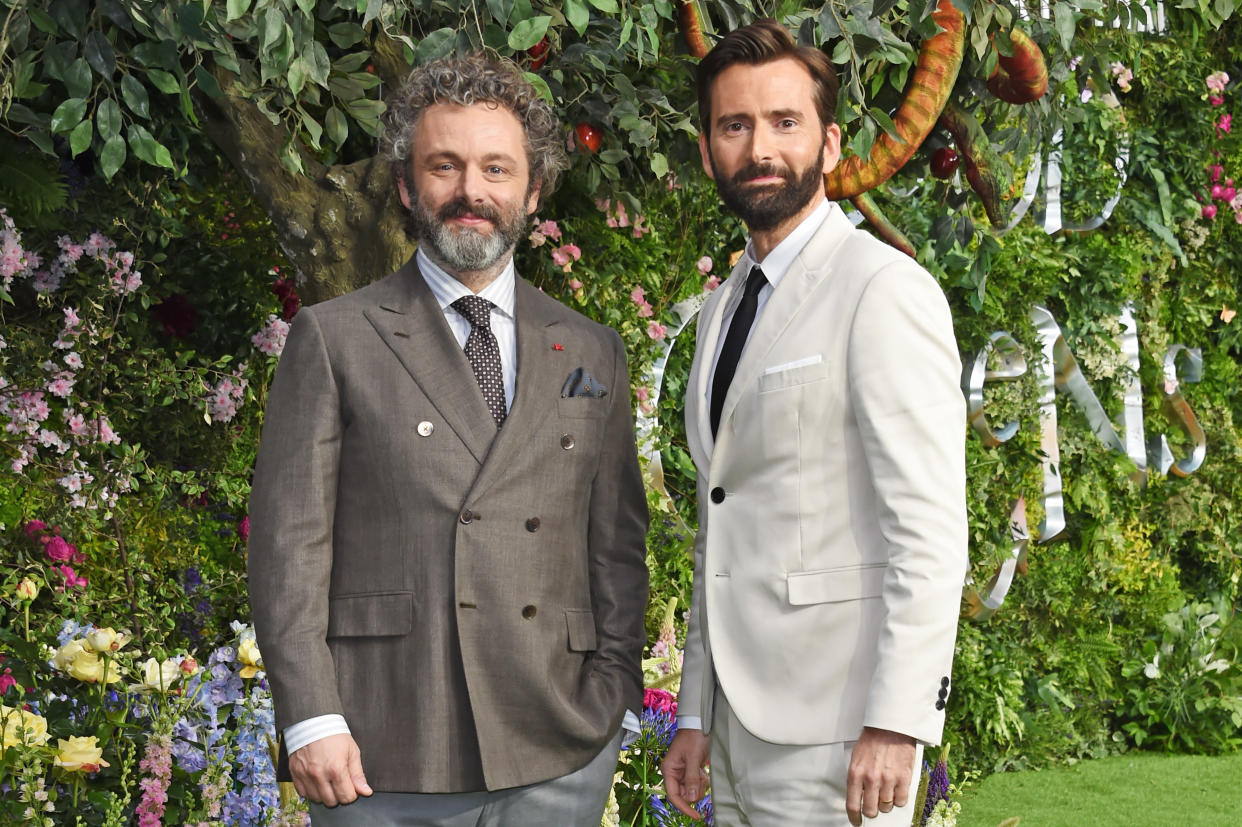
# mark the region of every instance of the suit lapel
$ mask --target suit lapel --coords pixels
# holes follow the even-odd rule
[[[710,411],[706,400],[713,360],[721,333],[722,319],[736,292],[744,287],[745,277],[737,277],[743,265],[739,263],[724,283],[705,303],[700,312],[697,352],[698,358],[693,362],[688,384],[688,397],[686,401],[687,440],[691,455],[697,467],[706,468],[714,446],[714,441],[710,425]]]
[[[769,298],[743,351],[722,408],[720,428],[724,428],[741,398],[751,391],[769,352],[816,287],[832,274],[835,265],[834,252],[854,229],[840,209],[834,207],[819,228],[794,261]],[[744,281],[730,277],[730,281]]]
[[[448,325],[443,312],[415,264],[412,257],[394,278],[395,290],[363,313],[453,431],[458,434],[477,461],[483,464],[497,433],[496,426],[475,380],[469,362]]]
[[[515,285],[515,305],[517,370],[515,398],[503,425],[496,436],[491,449],[476,481],[472,495],[476,497],[484,493],[504,470],[511,467],[516,457],[528,444],[530,435],[548,415],[549,389],[558,390],[563,380],[563,362],[552,358],[557,320],[545,312],[543,298],[535,287],[517,277]]]

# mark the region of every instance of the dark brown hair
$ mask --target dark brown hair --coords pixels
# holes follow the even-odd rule
[[[789,58],[795,60],[808,70],[814,85],[813,96],[822,125],[826,127],[834,122],[839,83],[830,59],[818,49],[797,44],[784,26],[771,18],[758,20],[727,34],[699,63],[696,70],[696,81],[701,129],[705,135],[710,136],[711,120],[711,93],[714,80],[727,68],[736,64],[761,65],[778,59]]]

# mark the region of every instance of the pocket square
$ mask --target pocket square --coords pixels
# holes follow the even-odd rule
[[[607,395],[608,390],[606,386],[592,378],[581,366],[573,370],[567,378],[560,393],[562,398],[602,398]]]

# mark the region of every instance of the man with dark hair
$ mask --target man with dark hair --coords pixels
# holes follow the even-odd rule
[[[598,825],[618,757],[621,723],[642,708],[641,653],[644,644],[646,503],[635,447],[625,353],[618,334],[573,312],[515,276],[511,254],[565,162],[561,127],[514,65],[477,57],[445,59],[414,71],[388,111],[385,144],[419,250],[404,267],[367,288],[300,311],[292,325],[268,400],[251,499],[250,592],[256,628],[283,738],[281,770],[312,803],[315,825]]]
[[[797,46],[783,26],[766,19],[726,35],[698,66],[702,160],[724,200],[747,223],[751,240],[728,281],[701,309],[686,408],[687,439],[697,467],[700,529],[695,544],[695,579],[678,710],[679,729],[662,767],[670,800],[687,815],[706,790],[709,755],[712,803],[717,825],[767,825],[909,824],[922,745],[938,743],[942,732],[961,591],[967,563],[964,456],[965,405],[958,384],[960,365],[947,303],[935,280],[915,262],[857,229],[825,195],[823,177],[840,159],[841,131],[833,121],[838,83],[829,61],[818,49]]]

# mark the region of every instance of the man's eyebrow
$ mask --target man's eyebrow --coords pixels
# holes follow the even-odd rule
[[[760,114],[763,118],[778,120],[788,118],[799,119],[803,117],[803,112],[795,108],[780,108],[782,109],[766,110]],[[752,117],[748,114],[726,112],[717,117],[715,122],[718,127],[734,121],[742,121],[749,122]]]
[[[446,149],[430,152],[426,157],[427,162],[437,162],[443,160],[460,161],[464,160],[462,156],[452,150]],[[511,165],[517,162],[515,157],[507,153],[501,152],[491,152],[486,154],[481,158],[481,162],[485,164],[496,162],[503,162]]]

